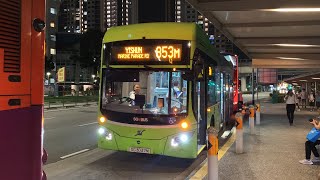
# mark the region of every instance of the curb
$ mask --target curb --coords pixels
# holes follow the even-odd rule
[[[51,108],[47,107],[44,107],[44,110],[52,110],[61,109],[65,109],[77,107],[85,107],[94,106],[97,104],[85,104],[83,105],[68,105],[56,107],[49,107]]]

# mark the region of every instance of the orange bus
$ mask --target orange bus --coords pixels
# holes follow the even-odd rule
[[[0,153],[0,180],[34,180],[47,179],[42,169],[42,165],[46,155],[43,150],[42,144],[43,114],[43,100],[44,48],[44,38],[45,0],[1,0],[0,7],[0,106],[0,140],[1,144]]]

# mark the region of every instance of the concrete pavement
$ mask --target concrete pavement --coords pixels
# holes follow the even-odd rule
[[[266,101],[261,103],[263,107],[261,108],[262,112],[261,126],[256,126],[256,131],[254,135],[250,135],[248,123],[245,123],[244,128],[244,154],[235,154],[235,144],[233,144],[219,162],[219,180],[232,180],[236,179],[241,180],[310,180],[314,179],[316,180],[320,171],[320,164],[308,165],[303,165],[298,162],[305,158],[304,144],[306,140],[306,135],[312,127],[307,118],[319,116],[317,112],[301,111],[295,113],[294,125],[290,127],[286,115],[285,104],[272,104]]]
[[[86,149],[93,149],[97,147],[96,128],[97,130],[97,106],[91,106],[89,107],[83,107],[72,109],[58,109],[51,111],[45,111],[44,114],[45,119],[44,128],[44,147],[47,151],[48,155],[48,163],[59,161],[63,156]]]

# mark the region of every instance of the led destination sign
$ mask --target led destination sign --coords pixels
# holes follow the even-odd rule
[[[157,45],[135,46],[114,46],[113,45],[111,53],[114,61],[115,60],[121,62],[121,61],[126,62],[149,61],[160,61],[167,62],[171,63],[181,61],[182,53],[182,45],[180,44],[169,44],[167,45]]]

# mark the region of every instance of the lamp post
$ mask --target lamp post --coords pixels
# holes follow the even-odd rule
[[[48,72],[46,74],[48,77],[48,82],[49,84],[49,79],[51,74],[52,73]]]
[[[93,82],[94,80],[96,76],[96,75],[93,74],[92,76]]]

